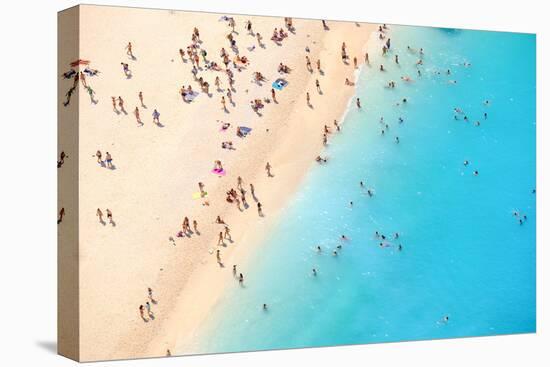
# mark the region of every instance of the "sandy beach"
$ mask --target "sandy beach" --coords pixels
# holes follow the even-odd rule
[[[319,20],[293,19],[294,33],[287,31],[283,18],[231,15],[236,23],[234,35],[240,56],[246,55],[250,63],[239,71],[230,65],[235,80],[232,105],[226,98],[227,111],[223,111],[220,100],[228,88],[227,76],[222,71],[204,70],[197,73],[209,83],[211,96],[201,92],[191,103],[184,102],[179,92],[183,85],[201,91],[191,74],[191,61],[182,62],[178,50],[189,46],[194,26],[200,30],[200,47],[207,51],[206,59],[215,61],[224,68],[219,54],[222,47],[234,58],[226,36],[232,30],[219,14],[195,13],[80,5],[79,59],[90,60],[90,67],[101,72],[85,80],[96,92],[92,103],[81,82],[78,87],[79,135],[79,163],[80,361],[148,357],[193,353],[197,330],[230,282],[235,282],[232,272],[233,265],[246,276],[246,261],[269,228],[281,218],[279,214],[322,149],[323,126],[328,125],[334,132],[333,121],[340,119],[354,94],[354,87],[343,84],[346,78],[354,81],[354,62],[343,63],[340,55],[342,42],[346,43],[348,54],[362,65],[369,38],[377,25],[329,22],[325,30]],[[226,200],[226,191],[236,189],[238,176],[243,178],[249,208],[240,210]],[[289,84],[257,113],[250,108],[250,100],[271,98],[271,83],[282,76]],[[137,307],[148,301],[147,290],[153,289],[152,316],[142,321]],[[225,227],[214,222],[218,214],[230,228],[232,239],[217,247],[218,235]],[[198,222],[198,231],[178,238],[184,216]],[[97,150],[112,154],[114,170],[100,166],[95,156]],[[274,28],[282,28],[290,34],[278,45],[269,39]],[[107,207],[113,214],[113,223],[100,224],[95,212],[99,207],[105,215]],[[255,37],[245,30],[246,20],[251,20],[253,31],[262,34],[264,47],[260,47]],[[123,97],[126,112],[114,113],[111,98]],[[261,202],[264,216],[260,217],[249,189],[250,182],[254,185],[256,199]],[[225,176],[211,173],[215,159],[223,163]],[[245,138],[236,136],[236,126],[249,126],[252,130]],[[281,75],[276,69],[281,62],[292,68],[290,74]],[[199,191],[198,182],[204,183],[207,198],[192,197]],[[68,68],[73,56],[68,53],[58,61]],[[261,72],[267,80],[260,83],[253,82],[254,72]],[[160,124],[154,124],[152,115],[155,108],[160,114]],[[129,64],[131,78],[124,75],[121,63]],[[134,59],[127,55],[125,46],[132,42]],[[133,111],[137,106],[143,125],[137,124]],[[224,141],[232,141],[234,150],[221,149]],[[213,81],[218,75],[223,91],[217,91]],[[272,167],[273,177],[268,177],[265,169],[267,161]],[[313,72],[306,69],[306,54],[311,60]],[[221,121],[231,123],[227,131],[221,131]],[[321,62],[322,74],[315,69],[318,58]],[[306,92],[311,95],[311,107],[306,104]],[[223,267],[215,258],[219,248]],[[143,94],[143,107],[137,97],[140,90]],[[320,83],[322,94],[316,90],[316,78]],[[362,101],[363,108],[368,108],[368,101]]]

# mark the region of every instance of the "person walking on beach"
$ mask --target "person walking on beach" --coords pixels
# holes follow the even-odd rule
[[[361,106],[360,98],[356,98],[356,102],[357,108],[359,108],[360,110]]]
[[[149,318],[154,319],[154,315],[152,311],[151,310],[151,306],[149,302],[147,301],[145,305],[145,307],[146,307]]]
[[[81,81],[84,87],[87,87],[86,78],[85,79],[85,74],[81,71],[79,74],[80,81]]]
[[[103,215],[102,211],[98,208],[96,212],[96,216],[98,217],[100,223],[104,224]]]
[[[252,183],[250,183],[250,192],[253,197],[255,197],[255,189]]]
[[[224,239],[228,239],[230,242],[231,240],[230,230],[228,226],[225,226],[224,233]]]
[[[102,158],[102,154],[100,150],[98,150],[95,155],[96,155],[97,159],[97,163],[102,164],[103,164]]]
[[[227,111],[226,103],[225,98],[223,95],[221,98],[222,109],[225,111]]]
[[[269,162],[267,162],[265,168],[268,177],[272,177],[273,176],[271,172],[271,169],[272,167]]]
[[[242,189],[243,180],[241,176],[238,176],[237,181],[237,186],[241,191]]]
[[[158,126],[160,123],[160,119],[159,121],[160,114],[155,108],[152,114],[153,118],[153,123],[156,123]]]
[[[257,204],[257,208],[258,214],[261,218],[263,216],[262,205],[259,201]]]
[[[319,94],[322,94],[322,91],[320,87],[320,83],[318,79],[316,79],[316,82],[315,82],[317,90]]]
[[[144,305],[140,305],[139,308],[140,315],[143,321],[146,322],[147,322],[147,319],[145,317],[145,309]]]
[[[193,220],[193,229],[196,234],[200,234],[199,230],[198,229],[198,222],[195,220]]]
[[[154,304],[158,303],[157,302],[153,297],[153,292],[152,288],[148,287],[147,291],[148,293],[148,297],[150,301]]]
[[[274,88],[271,88],[271,95],[274,102],[274,103],[278,103],[277,99],[276,98],[276,93]]]
[[[357,69],[358,67],[358,61],[357,57],[354,57],[353,59],[354,69]]]
[[[367,51],[365,54],[365,62],[367,65],[370,64],[369,55]]]
[[[121,65],[123,69],[124,74],[128,77],[130,74],[129,65],[126,63],[121,62]]]
[[[112,212],[108,208],[106,209],[107,217],[108,219],[110,224],[114,224],[113,219]]]
[[[321,73],[321,62],[319,58],[316,62],[316,67],[318,72]]]
[[[121,96],[119,96],[118,99],[118,105],[122,112],[125,112],[124,106],[124,102]]]
[[[221,264],[221,251],[218,249],[216,252],[216,256],[218,264]]]
[[[128,57],[129,55],[133,60],[134,58],[134,56],[132,50],[132,43],[130,42],[129,41],[126,47]]]
[[[65,210],[63,206],[59,212],[57,222],[57,224],[60,224],[62,222],[63,218],[65,215]]]
[[[116,98],[114,97],[110,97],[112,98],[112,102],[113,110],[116,112],[118,112],[116,105]]]
[[[244,277],[242,273],[239,273],[239,284],[242,285],[243,285],[244,279]]]
[[[202,198],[203,197],[207,194],[206,193],[204,189],[205,185],[201,182],[198,183],[200,193]]]
[[[109,152],[106,152],[106,157],[105,155],[106,159],[107,167],[112,169],[113,167],[112,162],[112,158]]]
[[[306,101],[308,106],[311,107],[310,99],[310,95],[309,92],[306,92]]]
[[[223,232],[219,232],[219,234],[217,246],[219,246],[224,245],[223,234]]]

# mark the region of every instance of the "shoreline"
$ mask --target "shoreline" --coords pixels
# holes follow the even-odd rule
[[[82,301],[82,361],[164,356],[168,348],[173,355],[190,353],[188,346],[212,308],[232,281],[231,267],[234,263],[246,275],[246,263],[265,235],[277,222],[285,205],[298,188],[323,146],[321,141],[323,125],[344,117],[351,104],[356,89],[344,85],[344,79],[354,72],[356,80],[361,73],[342,63],[339,52],[342,40],[347,43],[350,57],[357,56],[360,67],[375,24],[330,23],[330,31],[323,30],[319,20],[295,20],[296,32],[278,46],[267,40],[271,28],[284,24],[282,19],[234,15],[241,33],[237,38],[243,53],[250,57],[250,66],[236,76],[235,106],[228,106],[229,114],[218,110],[220,93],[212,92],[212,97],[201,95],[192,104],[183,104],[177,93],[178,85],[192,83],[189,64],[177,59],[177,41],[157,45],[155,34],[169,34],[180,27],[189,35],[197,24],[210,56],[215,59],[227,29],[224,23],[211,25],[220,15],[121,8],[82,6],[81,25],[81,57],[92,59],[92,66],[101,70],[100,77],[90,80],[97,92],[99,104],[91,106],[85,93],[80,93],[81,148],[84,153],[80,156],[82,201],[80,205]],[[149,108],[141,110],[147,117],[155,107],[159,109],[165,128],[155,128],[148,123],[137,129],[132,115],[112,114],[109,95],[122,95],[128,102],[142,88]],[[225,190],[236,186],[237,176],[243,177],[246,188],[252,181],[267,217],[258,219],[254,202],[243,212],[225,202]],[[290,85],[277,94],[278,104],[267,104],[262,117],[255,116],[247,102],[252,98],[267,97],[279,60],[294,69],[285,77]],[[245,123],[254,128],[251,135],[236,142],[237,151],[226,151],[218,147],[230,132],[220,133],[216,120],[229,121],[233,125]],[[217,232],[224,228],[212,222],[219,214],[231,228],[232,242],[221,248],[225,268],[220,268],[215,259]],[[137,61],[131,62],[133,77],[127,81],[120,78],[119,61],[124,59],[123,45],[130,38],[136,47]],[[99,144],[112,152],[117,169],[111,172],[99,171],[96,162],[86,154],[95,152]],[[241,29],[247,18],[263,33],[266,48],[247,52],[245,46],[254,42]],[[147,287],[153,288],[155,319],[145,323],[139,317],[136,306],[145,301]],[[96,207],[111,207],[118,225],[112,228],[97,228]],[[184,216],[197,220],[201,234],[180,239],[175,236]],[[107,25],[123,13],[127,20],[112,41],[108,32],[93,33],[100,23]],[[306,71],[304,46],[310,47],[312,64],[320,56],[326,75]],[[206,206],[191,198],[199,180],[205,183],[210,205]],[[136,35],[134,24],[162,24],[151,36]],[[227,175],[221,178],[208,173],[214,159],[222,159]],[[265,72],[270,82],[262,86],[250,83],[248,78],[253,71]],[[274,177],[268,178],[263,170],[267,160],[273,167]],[[162,73],[150,75],[151,65],[166,66]],[[305,93],[309,89],[314,109],[306,106]],[[321,80],[322,96],[315,92],[315,78]],[[141,48],[155,47],[155,53],[149,55]],[[108,289],[98,289],[98,284],[112,284]],[[144,198],[146,205],[139,205],[139,198]],[[109,299],[110,307],[104,307],[104,300]],[[133,100],[126,109],[133,110]],[[172,244],[167,237],[176,237]]]
[[[295,184],[285,195],[285,200],[281,201],[280,205],[275,208],[277,214],[269,219],[263,228],[244,233],[240,240],[241,243],[252,244],[255,248],[251,248],[247,251],[239,251],[243,248],[236,249],[234,256],[231,257],[234,263],[244,264],[245,266],[249,264],[265,242],[267,237],[282,219],[281,215],[287,207],[289,202],[299,190],[310,171],[317,164],[313,159],[302,172],[301,174],[297,174]],[[193,355],[202,353],[193,348],[201,345],[190,341],[197,336],[197,332],[205,327],[204,322],[208,316],[209,312],[203,315],[200,325],[193,332],[189,331],[177,341],[175,350],[177,354],[186,354]],[[349,96],[340,117],[336,119],[341,127],[345,126],[343,123],[348,113],[354,104],[354,98],[356,94],[357,84],[364,67],[366,66],[364,62],[358,63],[358,69],[353,72],[353,81],[355,85],[351,88],[352,92],[347,93]],[[211,311],[219,301],[225,292],[229,292],[240,291],[231,284],[235,284],[235,280],[228,277],[224,280],[224,285],[216,298],[216,302],[207,311]],[[370,34],[361,49],[363,56],[365,51],[376,39],[376,32],[375,25],[367,24],[373,27]],[[322,144],[318,151],[320,155],[325,148]],[[305,92],[301,97],[305,97]],[[340,132],[333,132],[337,134]]]

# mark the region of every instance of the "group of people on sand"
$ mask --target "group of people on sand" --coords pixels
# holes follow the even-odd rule
[[[97,216],[100,223],[104,225],[106,224],[106,223],[103,218],[103,213],[100,208],[97,208],[96,212],[96,216]],[[106,210],[107,218],[107,219],[112,226],[115,226],[115,221],[114,223],[113,216],[111,210],[107,208]]]
[[[98,163],[103,167],[109,168],[110,169],[114,169],[114,166],[112,162],[113,160],[111,154],[108,152],[105,153],[105,160],[103,160],[103,156],[101,151],[99,150],[98,149],[95,155],[97,159],[97,163]]]
[[[155,319],[155,315],[152,311],[152,305],[156,305],[157,301],[153,298],[153,290],[149,287],[148,286],[147,293],[147,298],[148,300],[144,303],[146,304],[141,304],[138,309],[139,309],[140,316],[143,321],[143,322],[147,322],[151,321]],[[168,349],[168,354],[170,353]]]
[[[87,65],[84,70],[79,72],[72,68],[66,72],[62,75],[64,79],[73,79],[73,86],[67,91],[65,95],[66,99],[63,103],[65,107],[69,105],[71,98],[73,94],[76,90],[80,81],[88,94],[92,103],[97,103],[94,97],[95,96],[95,92],[87,82],[86,75],[93,77],[99,75],[99,70],[95,69],[92,69]]]

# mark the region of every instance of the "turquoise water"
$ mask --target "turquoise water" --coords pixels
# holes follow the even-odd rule
[[[314,165],[274,230],[245,268],[246,289],[237,284],[226,292],[200,335],[198,352],[205,353],[322,346],[534,332],[536,328],[535,239],[536,204],[535,183],[535,35],[409,27],[391,27],[391,55],[375,60],[361,71],[357,88],[364,108],[359,112],[353,105],[343,123],[343,132],[332,136],[324,154],[330,157],[328,165]],[[407,50],[407,46],[424,49],[422,76],[417,78],[418,53]],[[453,108],[461,108],[470,121],[455,120]],[[382,248],[375,231],[388,236]],[[390,79],[399,84],[394,90],[384,87]],[[528,216],[521,226],[514,211]],[[390,126],[382,136],[380,118]],[[400,80],[406,74],[415,80],[407,84]],[[336,258],[331,252],[341,243],[342,248]],[[388,71],[377,71],[381,62]],[[262,303],[268,303],[268,311],[262,310]],[[373,197],[366,194],[367,187],[373,191]],[[398,53],[400,65],[392,60]],[[342,233],[350,240],[339,241]],[[395,103],[407,97],[407,104]]]

